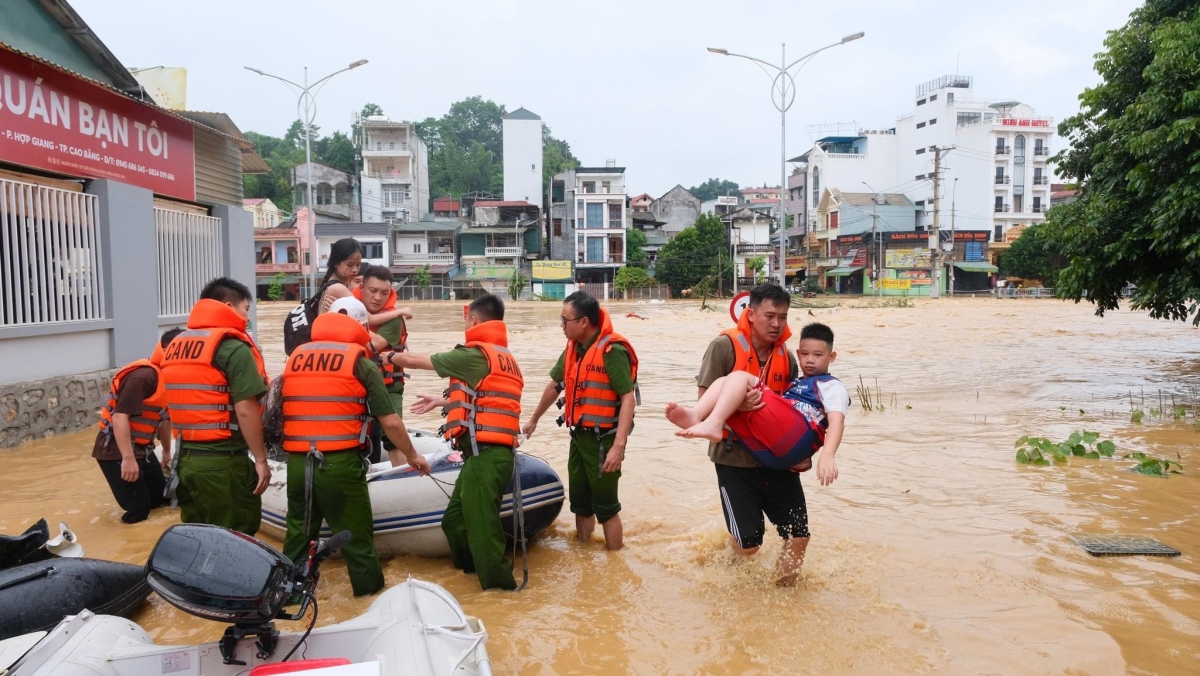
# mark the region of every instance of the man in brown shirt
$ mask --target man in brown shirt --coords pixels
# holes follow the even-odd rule
[[[153,442],[142,443],[130,429],[137,419],[142,418],[147,407],[146,400],[154,396],[158,390],[159,372],[152,366],[144,365],[126,369],[101,416],[101,428],[96,438],[92,452],[118,504],[125,510],[121,520],[126,523],[136,523],[147,519],[151,509],[166,505],[169,501],[163,496],[166,483],[164,472],[171,462],[171,429],[169,420],[164,416],[158,426],[157,435],[163,449],[161,464],[153,452]],[[160,346],[164,348],[181,330],[175,329],[162,336]]]

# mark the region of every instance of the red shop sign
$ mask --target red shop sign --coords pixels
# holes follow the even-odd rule
[[[1049,127],[1049,120],[1045,119],[1015,118],[1003,118],[1002,121],[1003,126],[1039,127]]]
[[[195,173],[192,125],[125,97],[9,51],[0,48],[0,160],[78,177],[111,179],[149,189],[157,194],[190,200],[195,200]]]

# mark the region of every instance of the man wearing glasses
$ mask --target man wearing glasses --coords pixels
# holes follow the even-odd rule
[[[624,542],[617,489],[628,436],[632,428],[637,398],[637,356],[628,341],[614,332],[609,315],[590,294],[579,290],[565,298],[560,321],[568,345],[549,374],[551,378],[534,413],[522,429],[527,438],[532,436],[541,417],[561,392],[564,397],[558,402],[564,413],[556,422],[571,429],[568,463],[570,509],[575,514],[578,539],[589,542],[597,522],[601,524],[608,550],[619,550]]]

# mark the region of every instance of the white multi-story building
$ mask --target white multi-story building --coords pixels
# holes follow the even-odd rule
[[[371,116],[360,120],[360,142],[362,150],[362,215],[365,222],[397,221],[408,222],[419,220],[429,211],[429,181],[428,158],[425,144],[416,133],[414,125],[409,122],[394,122],[384,116]]]
[[[858,130],[857,134],[822,137],[807,154],[795,159],[805,162],[806,186],[810,193],[806,204],[807,220],[811,231],[824,188],[837,188],[847,194],[872,191],[905,194],[924,216],[914,220],[914,229],[921,230],[930,225],[933,206],[934,146],[949,149],[942,157],[941,203],[942,227],[950,227],[952,202],[958,229],[990,231],[993,242],[1002,242],[1011,227],[1041,222],[1050,203],[1051,168],[1047,164],[1054,127],[1053,118],[1038,115],[1031,106],[1015,101],[987,101],[973,98],[973,80],[970,76],[946,75],[916,87],[913,112],[899,117],[894,128]]]
[[[543,184],[543,125],[540,117],[522,107],[505,115],[502,122],[503,140],[503,201],[516,201],[537,204],[542,197]]]
[[[618,269],[625,264],[626,244],[625,228],[627,197],[624,167],[615,166],[615,161],[609,161],[605,167],[582,167],[558,174],[553,179],[548,195],[551,206],[551,255],[553,259],[574,261],[577,281],[588,283],[613,282]]]

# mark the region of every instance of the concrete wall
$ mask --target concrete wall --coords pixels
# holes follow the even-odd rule
[[[66,434],[90,427],[96,423],[96,412],[109,388],[113,369],[73,376],[65,376],[35,381],[0,386],[0,448],[8,448],[32,440]]]
[[[663,231],[674,234],[694,225],[701,212],[701,201],[681,186],[676,186],[651,204],[650,210],[657,220],[664,221]]]
[[[108,85],[112,85],[112,78],[103,71],[46,11],[37,0],[6,0],[3,4],[3,19],[0,23],[0,41],[17,49],[41,56],[70,70]]]

